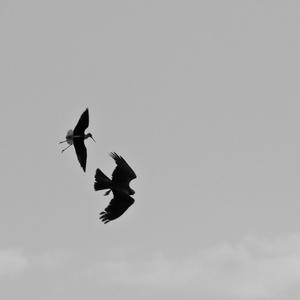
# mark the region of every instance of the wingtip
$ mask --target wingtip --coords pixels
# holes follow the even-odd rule
[[[121,158],[121,156],[120,156],[115,152],[110,152],[110,156],[115,160],[117,160]]]
[[[115,160],[117,156],[118,155],[114,152],[110,152],[109,154],[111,158],[113,158]]]
[[[105,224],[106,224],[111,221],[109,217],[108,216],[107,212],[104,211],[100,213],[100,215],[99,219]]]

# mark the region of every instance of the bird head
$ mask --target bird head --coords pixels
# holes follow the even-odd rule
[[[88,137],[92,138],[93,141],[95,142],[95,141],[91,133],[88,133],[86,137],[88,138]]]

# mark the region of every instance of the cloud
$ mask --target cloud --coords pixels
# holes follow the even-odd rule
[[[121,260],[100,262],[90,269],[91,274],[107,285],[119,285],[130,288],[140,286],[178,291],[185,291],[189,294],[210,297],[220,297],[224,299],[272,299],[277,295],[296,289],[300,286],[300,235],[295,235],[273,240],[254,237],[248,237],[236,243],[223,243],[199,251],[190,257],[183,257],[179,259],[169,258],[163,255],[143,260],[133,260],[129,261]]]
[[[46,252],[42,254],[35,258],[35,264],[42,268],[50,270],[54,270],[66,266],[72,259],[74,255],[73,252],[65,250],[60,249],[56,249],[49,252]]]
[[[21,273],[30,269],[32,271],[39,271],[43,270],[48,271],[54,271],[64,267],[72,260],[73,256],[73,252],[61,249],[53,250],[46,252],[38,254],[32,255],[26,255],[19,249],[0,249],[0,277],[16,275],[16,274]]]
[[[193,259],[199,268],[195,281],[203,282],[202,289],[209,294],[213,293],[217,287],[221,295],[225,295],[239,299],[268,299],[294,288],[300,284],[300,250],[299,246],[300,236],[271,241],[254,238],[248,238],[236,244],[228,244],[219,245],[205,251]]]
[[[25,257],[21,250],[14,249],[7,249],[3,250],[0,250],[0,277],[9,275],[10,276],[17,274],[22,272],[30,266],[29,260]]]
[[[97,266],[101,269],[100,274],[104,276],[107,283],[115,283],[129,285],[152,285],[167,286],[171,287],[175,285],[180,285],[188,283],[195,275],[192,269],[194,269],[187,262],[171,261],[161,257],[160,258],[156,257],[145,261],[125,262],[127,261],[111,261],[103,263]]]

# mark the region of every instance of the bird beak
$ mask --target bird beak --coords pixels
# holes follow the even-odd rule
[[[92,138],[94,142],[96,142],[93,137],[90,138]]]

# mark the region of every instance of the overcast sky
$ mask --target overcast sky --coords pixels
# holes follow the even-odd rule
[[[10,300],[157,299],[261,300],[300,299],[300,294],[300,123],[299,119],[300,101],[300,1],[181,1],[167,0],[141,1],[1,0],[0,5],[0,81],[1,168],[0,215],[0,299]],[[100,222],[98,215],[108,204],[109,198],[93,191],[93,178],[97,166],[110,175],[116,164],[108,155],[112,150],[122,155],[136,172],[137,178],[130,186],[135,189],[135,204],[120,218],[106,225]],[[62,155],[58,142],[63,140],[68,129],[73,128],[87,106],[90,112],[89,130],[97,142],[86,140],[88,151],[87,173],[82,172],[72,147]]]

